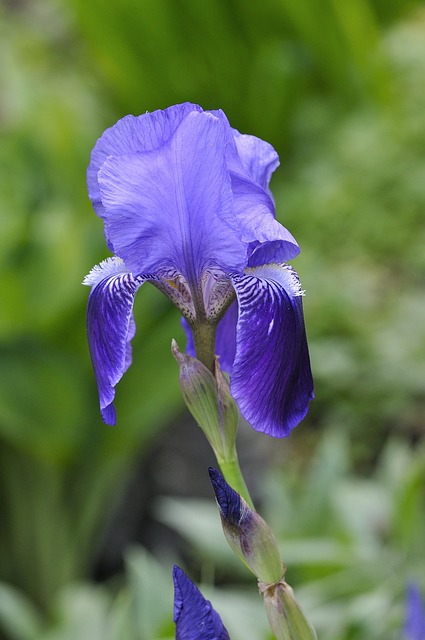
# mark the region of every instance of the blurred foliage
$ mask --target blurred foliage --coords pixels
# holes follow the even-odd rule
[[[276,467],[268,473],[263,512],[276,533],[282,555],[288,565],[287,580],[296,587],[297,597],[313,621],[320,637],[330,640],[400,640],[404,616],[404,596],[407,580],[414,577],[424,589],[425,561],[423,554],[423,541],[425,534],[425,514],[421,508],[425,478],[425,459],[423,447],[414,452],[400,441],[392,440],[386,446],[371,477],[360,479],[350,463],[349,439],[347,433],[328,430],[303,474],[299,472],[297,460],[290,463],[284,471]],[[50,615],[42,618],[28,599],[8,585],[0,584],[0,619],[13,640],[62,640],[67,638],[119,640],[163,640],[175,638],[171,616],[172,590],[171,571],[173,559],[163,557],[160,562],[139,547],[127,552],[125,578],[106,586],[74,584],[62,588],[52,601]],[[266,619],[253,577],[236,558],[222,535],[218,510],[211,500],[158,498],[156,510],[158,518],[177,531],[185,542],[189,563],[199,568],[195,579],[220,613],[233,640],[270,639]],[[221,582],[221,588],[213,587],[214,582]]]
[[[171,422],[181,408],[175,366],[168,352],[172,336],[183,341],[177,314],[154,288],[143,287],[136,301],[137,334],[134,343],[134,363],[117,392],[118,427],[110,430],[101,424],[85,337],[84,314],[87,292],[79,283],[94,264],[106,256],[101,227],[87,200],[84,176],[91,148],[103,129],[128,112],[140,113],[190,99],[207,108],[223,108],[235,128],[268,139],[279,151],[283,166],[272,183],[279,217],[300,242],[302,252],[295,265],[307,290],[305,307],[317,396],[306,421],[286,444],[285,470],[276,472],[264,492],[265,510],[283,539],[282,552],[324,638],[390,638],[400,620],[398,605],[408,571],[414,572],[424,534],[423,449],[409,457],[406,443],[418,443],[424,434],[425,392],[424,210],[425,206],[425,13],[420,0],[319,0],[268,0],[260,4],[251,0],[90,0],[7,0],[0,7],[0,221],[2,277],[0,281],[0,549],[0,619],[10,638],[168,637],[173,627],[143,631],[127,616],[144,561],[162,585],[156,560],[129,556],[127,587],[78,586],[77,580],[90,577],[101,535],[112,516],[137,456],[147,455],[153,438]],[[331,438],[311,477],[286,463],[310,458],[319,429],[346,431],[350,441]],[[222,598],[244,619],[249,620],[250,601],[236,591]],[[206,541],[212,517],[206,515],[191,538],[194,549],[201,533]],[[269,505],[278,503],[291,510],[291,530]],[[225,565],[218,550],[208,561],[223,578]],[[57,620],[49,632],[34,603]],[[174,505],[179,522],[192,522],[185,505]],[[171,609],[167,595],[158,619]],[[206,551],[198,554],[204,566]]]

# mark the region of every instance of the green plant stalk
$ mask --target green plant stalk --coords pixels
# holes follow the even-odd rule
[[[293,590],[284,579],[275,584],[269,585],[259,582],[259,590],[262,595],[268,620],[271,628],[275,636],[276,640],[318,640],[315,631],[305,616],[294,596]]]

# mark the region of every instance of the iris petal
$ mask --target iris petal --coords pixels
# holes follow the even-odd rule
[[[238,306],[235,300],[229,308],[219,323],[216,334],[216,353],[220,358],[220,366],[222,370],[228,373],[231,372],[235,356],[236,348],[236,331],[238,315]]]
[[[245,419],[257,430],[275,437],[285,437],[307,414],[309,401],[314,397],[311,371],[303,317],[301,291],[296,273],[287,265],[269,265],[252,269],[245,275],[234,275],[232,279],[239,305],[236,354],[231,375],[231,390]]]
[[[297,256],[300,250],[296,241],[289,231],[276,220],[274,202],[273,197],[268,187],[273,172],[279,164],[278,155],[270,144],[254,136],[241,134],[235,129],[231,128],[226,116],[222,110],[211,112],[225,122],[228,141],[226,152],[227,164],[230,173],[235,211],[241,230],[241,238],[244,242],[252,244],[251,251],[255,248],[255,253],[250,260],[250,266],[254,266],[269,263],[268,256],[273,255],[276,262],[285,262]]]
[[[233,134],[239,157],[245,172],[250,178],[267,190],[272,174],[279,165],[279,159],[277,154],[273,147],[268,143],[254,136],[239,133],[236,129],[232,129]]]
[[[213,608],[210,602],[204,598],[198,589],[178,566],[174,566],[173,572],[174,590],[174,621],[176,624],[176,640],[229,640],[229,635],[218,614]]]
[[[226,269],[241,269],[246,260],[246,248],[241,241],[233,208],[233,199],[225,158],[226,133],[223,122],[208,113],[191,112],[183,121],[167,145],[156,151],[110,158],[104,162],[99,172],[99,180],[103,204],[106,210],[106,230],[116,252],[134,273],[156,272],[174,267],[190,284],[200,282],[202,273],[209,264]]]
[[[131,341],[135,332],[135,325],[132,312],[135,293],[141,284],[149,278],[134,278],[120,259],[110,258],[94,268],[90,274],[85,278],[84,283],[92,286],[87,309],[87,331],[91,358],[97,382],[101,412],[104,421],[112,426],[117,421],[113,402],[115,395],[115,387],[131,363]]]
[[[289,260],[297,256],[300,251],[298,244],[290,232],[276,220],[273,201],[266,191],[262,187],[243,175],[231,172],[231,181],[234,200],[235,213],[241,228],[241,239],[247,243],[254,243],[267,251],[272,243],[275,259],[281,262]],[[249,261],[254,266],[267,263],[266,252],[263,256],[257,248],[258,254]]]
[[[101,198],[98,180],[98,173],[102,165],[109,156],[118,156],[154,150],[163,145],[170,138],[181,122],[191,111],[202,111],[200,106],[190,103],[182,103],[163,110],[158,110],[138,116],[128,115],[121,119],[113,126],[106,130],[97,142],[91,154],[91,158],[87,173],[87,180],[89,195],[96,213],[102,218],[106,214]]]
[[[407,586],[406,616],[404,628],[404,636],[405,640],[425,640],[425,608],[417,582],[410,582]]]

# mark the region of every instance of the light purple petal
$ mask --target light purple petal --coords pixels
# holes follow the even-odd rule
[[[227,125],[229,136],[229,143],[227,151],[229,171],[239,173],[249,178],[267,191],[272,174],[279,165],[279,158],[277,153],[270,144],[252,135],[242,134],[236,129],[231,127],[227,117],[222,110],[214,110],[209,112],[223,120]]]
[[[156,272],[173,268],[182,274],[189,283],[200,282],[201,273],[210,265],[239,271],[246,262],[246,248],[241,241],[233,208],[233,200],[225,158],[226,133],[223,122],[208,113],[191,112],[183,121],[167,145],[156,151],[119,157],[112,157],[105,161],[99,173],[102,201],[105,208],[107,233],[117,253],[134,273]]]
[[[256,248],[255,254],[250,261],[250,266],[259,266],[269,263],[267,256],[272,254],[276,262],[285,262],[297,256],[300,250],[296,241],[286,228],[281,225],[276,219],[274,201],[268,186],[272,174],[279,164],[278,156],[271,145],[253,136],[241,134],[235,129],[231,128],[226,115],[220,110],[211,112],[226,124],[227,140],[226,159],[231,178],[232,189],[234,197],[235,212],[241,231],[241,239]]]
[[[179,567],[174,566],[173,572],[174,590],[174,621],[176,624],[176,640],[229,640],[229,635],[218,614],[213,608],[210,602],[204,598],[199,590]]]
[[[406,617],[403,636],[404,640],[425,640],[425,608],[418,585],[414,582],[410,582],[407,587],[406,608]]]
[[[311,371],[303,317],[302,298],[297,275],[288,265],[270,265],[249,270],[248,275],[236,275],[232,277],[239,305],[236,354],[231,375],[231,391],[239,406],[242,415],[257,430],[275,437],[285,437],[303,419],[308,410],[309,401],[314,397]]]
[[[135,294],[140,285],[148,278],[134,278],[120,259],[110,258],[94,268],[84,280],[84,284],[92,286],[87,309],[87,329],[90,353],[98,388],[101,413],[104,421],[108,424],[112,425],[116,423],[116,416],[113,402],[115,395],[115,387],[131,363],[131,341],[135,332],[135,325],[132,314],[133,303]]]
[[[91,154],[91,158],[87,173],[87,180],[89,195],[96,213],[102,218],[106,214],[102,203],[98,181],[98,173],[102,165],[109,156],[117,156],[154,150],[162,146],[172,135],[184,118],[192,111],[202,111],[200,106],[190,103],[182,103],[163,110],[158,110],[138,116],[128,115],[121,119],[113,126],[107,129],[98,140]]]
[[[266,256],[272,252],[278,262],[284,262],[297,256],[300,251],[298,244],[289,231],[276,220],[273,203],[270,197],[262,187],[242,175],[231,172],[231,181],[234,200],[235,211],[241,230],[241,239],[247,243],[252,243],[256,250],[250,258],[250,266],[260,266],[268,263]]]
[[[233,134],[237,149],[238,155],[246,175],[266,190],[268,190],[270,180],[273,173],[279,165],[279,159],[278,155],[272,146],[268,143],[254,136],[239,133],[236,129],[232,129]]]

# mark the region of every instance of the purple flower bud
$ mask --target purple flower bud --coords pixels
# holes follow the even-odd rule
[[[267,584],[274,584],[283,578],[284,569],[274,535],[267,524],[260,515],[250,508],[244,499],[226,482],[221,474],[211,467],[209,473],[220,512],[224,534],[229,544],[236,554],[242,561],[257,577],[261,581]]]
[[[176,640],[230,640],[228,633],[222,622],[220,617],[214,609],[209,601],[204,598],[199,590],[194,584],[178,566],[174,566],[173,572],[174,590],[174,621],[176,625]]]

